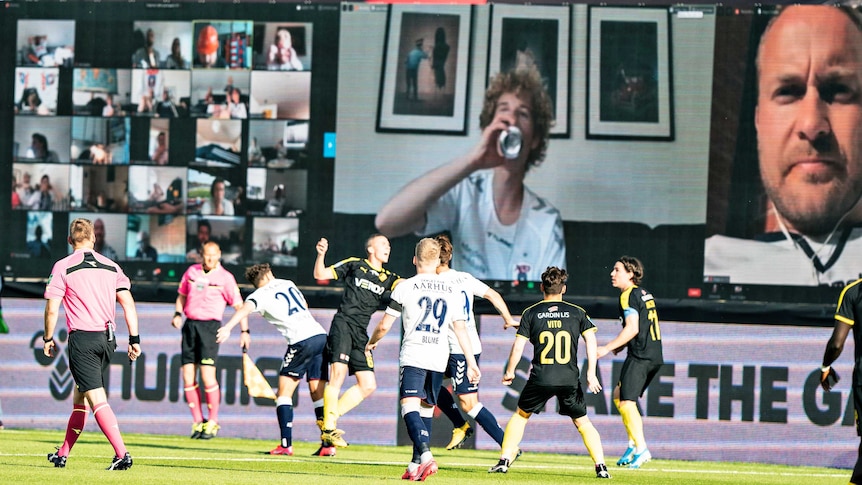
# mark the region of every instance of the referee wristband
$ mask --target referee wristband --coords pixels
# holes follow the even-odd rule
[[[129,338],[129,345],[140,344],[141,340],[139,335],[130,335]]]
[[[181,317],[182,319],[183,314],[181,312],[177,311],[176,312],[175,310],[174,317]]]
[[[53,341],[54,340],[53,337],[51,337],[47,339],[46,340],[44,336],[42,338],[44,343],[48,343]]]
[[[242,333],[250,334],[250,330],[248,329],[244,329],[246,330],[241,330],[241,334]]]
[[[831,368],[831,366],[821,366],[821,372],[828,372]]]

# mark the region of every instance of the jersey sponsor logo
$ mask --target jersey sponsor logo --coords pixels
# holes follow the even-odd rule
[[[541,312],[537,314],[537,317],[541,319],[550,319],[552,318],[556,319],[565,318],[569,318],[570,314],[568,311],[550,311],[546,312]]]
[[[422,336],[422,343],[427,344],[437,345],[439,342],[439,337],[426,336]]]
[[[376,294],[380,295],[384,293],[385,289],[384,287],[366,279],[355,277],[354,280],[355,286],[358,288],[362,288],[371,291]]]
[[[421,280],[421,281],[414,283],[413,290],[426,290],[438,292],[449,293],[453,293],[453,288],[445,283],[441,282]]]

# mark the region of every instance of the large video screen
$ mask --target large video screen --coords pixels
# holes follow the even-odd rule
[[[268,260],[282,277],[313,285],[314,242],[325,236],[331,242],[326,264],[363,254],[366,238],[377,231],[391,238],[390,270],[412,275],[411,253],[420,236],[449,233],[455,247],[453,265],[503,289],[532,288],[548,264],[569,269],[568,294],[590,297],[614,297],[608,274],[619,255],[637,255],[647,268],[643,284],[661,298],[832,304],[843,284],[860,277],[859,234],[861,181],[840,125],[828,125],[802,156],[802,181],[782,197],[783,170],[781,121],[791,120],[765,98],[793,42],[760,42],[777,7],[732,8],[709,5],[627,8],[593,5],[449,5],[341,3],[200,2],[149,3],[99,2],[98,14],[85,3],[8,2],[1,86],[5,124],[0,146],[12,184],[0,189],[11,205],[0,207],[9,220],[3,264],[14,276],[45,277],[53,259],[69,250],[64,237],[71,216],[102,220],[98,248],[110,247],[134,278],[176,279],[208,237],[221,243],[227,267],[239,275],[244,265]],[[855,21],[856,13],[822,6],[786,18],[805,27],[816,45]],[[854,43],[848,38],[831,38],[841,50]]]
[[[276,265],[281,276],[297,278],[300,259],[297,253],[310,203],[309,184],[323,168],[323,134],[334,132],[333,108],[321,93],[335,93],[340,5],[275,4],[271,2],[161,2],[157,3],[99,2],[97,10],[90,2],[7,2],[4,6],[4,54],[1,68],[6,78],[2,143],[4,171],[11,181],[2,192],[12,204],[6,207],[4,271],[16,277],[45,278],[53,261],[70,251],[66,238],[68,223],[78,216],[95,221],[97,250],[120,262],[135,279],[177,280],[187,264],[200,261],[201,244],[212,239],[221,245],[224,265],[241,275],[242,265],[265,260]]]

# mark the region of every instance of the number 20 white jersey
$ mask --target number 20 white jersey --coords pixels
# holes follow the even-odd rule
[[[403,331],[400,355],[400,365],[441,372],[445,371],[448,362],[449,350],[448,336],[452,329],[452,322],[456,320],[466,320],[461,290],[458,286],[436,274],[420,274],[401,282],[392,292],[390,305],[385,312],[401,318]]]
[[[322,326],[316,321],[309,311],[305,298],[293,282],[289,280],[279,279],[274,279],[264,286],[257,289],[247,297],[247,301],[254,303],[256,312],[260,313],[265,319],[279,330],[287,341],[289,346],[313,336],[326,333]]]

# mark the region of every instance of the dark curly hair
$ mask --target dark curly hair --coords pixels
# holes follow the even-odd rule
[[[257,287],[259,282],[262,277],[271,271],[270,263],[260,263],[247,268],[245,272],[245,278],[252,284]]]
[[[542,286],[543,292],[547,295],[552,295],[561,294],[562,290],[566,283],[568,276],[565,269],[561,269],[555,266],[549,266],[541,275]]]
[[[529,153],[526,168],[539,165],[545,158],[550,130],[553,124],[553,106],[540,74],[537,69],[518,69],[505,72],[501,72],[494,76],[485,92],[483,106],[480,116],[480,128],[484,130],[493,120],[500,96],[506,93],[513,93],[530,101],[532,109],[533,132],[535,137],[541,140],[540,144]]]

